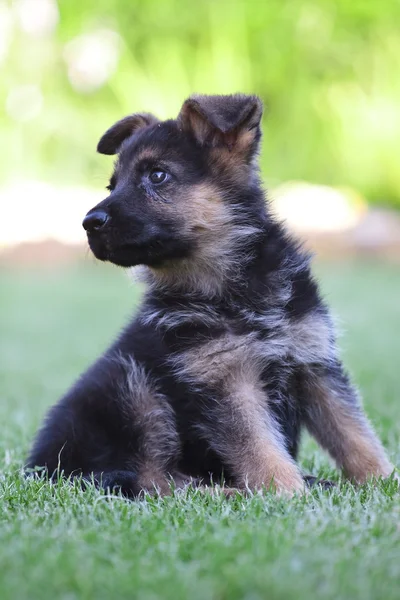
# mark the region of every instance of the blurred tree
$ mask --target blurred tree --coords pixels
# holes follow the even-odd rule
[[[93,185],[104,183],[105,163],[93,151],[98,138],[115,119],[136,110],[152,111],[161,117],[176,116],[183,99],[193,92],[226,93],[237,91],[258,93],[267,104],[262,168],[270,183],[297,178],[321,183],[354,186],[372,201],[400,206],[400,170],[398,166],[400,129],[398,61],[400,54],[400,0],[290,0],[201,0],[191,3],[181,0],[84,0],[0,0],[0,77],[2,146],[1,180],[31,177]]]

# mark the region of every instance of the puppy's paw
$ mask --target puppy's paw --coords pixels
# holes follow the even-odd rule
[[[108,490],[114,494],[120,494],[131,499],[138,498],[143,490],[139,484],[137,474],[132,471],[124,471],[116,471],[97,473],[94,474],[94,481],[97,487],[101,489]]]
[[[309,489],[305,484],[305,482],[301,475],[296,472],[288,477],[286,473],[282,475],[275,475],[272,480],[270,485],[270,489],[275,490],[276,494],[280,496],[287,497],[292,497],[295,495],[306,495],[309,493]]]

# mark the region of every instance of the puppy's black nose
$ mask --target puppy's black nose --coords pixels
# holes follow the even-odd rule
[[[99,230],[105,225],[109,218],[108,214],[103,211],[95,211],[95,212],[87,214],[84,219],[82,223],[83,228],[88,232],[95,231]]]

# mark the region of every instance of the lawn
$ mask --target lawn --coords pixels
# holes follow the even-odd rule
[[[0,272],[0,596],[2,600],[95,598],[186,599],[286,599],[398,599],[400,595],[400,495],[392,482],[356,489],[344,482],[331,492],[314,491],[309,497],[284,500],[272,496],[226,499],[194,493],[132,503],[118,497],[109,498],[93,489],[84,492],[68,485],[23,480],[20,469],[33,435],[47,409],[110,341],[136,304],[140,292],[118,269],[89,264],[84,267],[55,272]],[[400,268],[380,264],[344,263],[318,266],[325,295],[339,317],[343,355],[363,393],[367,410],[395,463],[400,466],[399,338],[400,326]],[[305,470],[319,475],[339,478],[326,457],[308,437],[304,439],[300,460]]]

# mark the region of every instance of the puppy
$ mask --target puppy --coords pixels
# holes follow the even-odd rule
[[[258,97],[239,94],[228,96],[192,96],[184,102],[177,119],[162,121],[147,113],[129,115],[112,126],[99,141],[98,152],[118,157],[108,188],[109,196],[88,212],[83,222],[91,249],[97,258],[124,267],[143,265],[148,289],[134,318],[108,350],[88,370],[49,413],[31,451],[27,467],[44,467],[50,476],[59,470],[66,476],[80,474],[110,488],[118,488],[125,496],[136,497],[144,490],[169,493],[171,477],[178,488],[190,480],[220,481],[245,491],[272,487],[286,494],[303,491],[304,480],[296,461],[301,431],[305,426],[351,480],[362,483],[372,476],[388,477],[394,470],[364,414],[356,392],[338,357],[332,320],[309,268],[309,256],[271,214],[261,186],[257,157],[261,135],[262,104]]]

